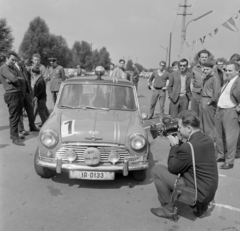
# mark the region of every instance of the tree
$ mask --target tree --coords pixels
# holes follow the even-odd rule
[[[105,70],[109,70],[109,67],[111,62],[110,55],[106,48],[104,47],[102,48],[101,48],[99,52],[100,60],[99,65],[103,66],[105,69]]]
[[[133,63],[131,59],[129,61],[128,59],[126,66],[126,70],[131,71],[133,71],[133,66],[132,68]]]
[[[91,58],[92,68],[95,69],[99,64],[100,66],[100,55],[97,49],[93,51]]]
[[[145,68],[141,65],[137,63],[135,63],[135,65],[138,69],[140,72],[144,70]]]
[[[71,50],[72,56],[72,60],[71,65],[74,66],[79,65],[83,68],[89,70],[93,69],[92,68],[91,55],[92,57],[91,45],[85,41],[79,42],[80,41],[76,41],[73,46]]]
[[[57,36],[52,34],[52,35],[49,36],[48,46],[46,49],[48,56],[49,57],[53,57],[57,58],[59,64],[65,67],[71,62],[72,58],[71,52],[67,45],[66,39],[61,36]]]
[[[10,27],[7,24],[7,23],[6,19],[2,18],[1,20],[0,18],[0,52],[1,54],[5,54],[11,50],[14,39],[12,35],[12,31]]]
[[[39,17],[36,17],[30,22],[28,30],[25,33],[22,41],[20,45],[19,52],[20,56],[21,56],[25,59],[31,59],[33,54],[35,53],[39,53],[41,55],[41,59],[43,64],[48,64],[49,52],[50,48],[49,46],[50,36],[49,29],[45,21]]]

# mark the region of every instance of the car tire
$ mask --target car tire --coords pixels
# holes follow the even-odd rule
[[[38,148],[35,153],[34,160],[34,168],[37,174],[43,178],[49,178],[53,177],[56,173],[55,171],[41,166],[37,165],[36,160],[37,162],[38,152]]]
[[[147,173],[147,169],[143,169],[145,170],[140,170],[134,171],[132,172],[133,176],[133,179],[139,181],[144,181],[146,178]]]

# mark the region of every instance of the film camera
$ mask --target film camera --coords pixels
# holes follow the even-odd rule
[[[167,115],[162,118],[162,123],[160,124],[154,124],[150,126],[150,131],[153,138],[154,139],[158,136],[166,136],[171,135],[176,136],[178,132],[178,119],[172,119],[172,117],[168,115]]]

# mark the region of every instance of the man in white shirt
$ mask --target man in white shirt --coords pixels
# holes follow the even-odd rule
[[[233,168],[236,151],[238,137],[240,129],[239,124],[240,102],[240,80],[239,75],[240,65],[235,62],[229,62],[226,67],[226,72],[227,82],[222,86],[221,93],[217,105],[217,111],[215,119],[216,135],[216,139],[217,149],[218,153],[217,162],[226,162],[219,167],[222,169],[228,169]]]

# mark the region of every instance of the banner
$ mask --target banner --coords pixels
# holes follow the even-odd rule
[[[237,19],[240,12],[240,9],[239,11],[226,21],[221,25],[222,26],[234,32],[239,32],[238,28],[235,21]],[[217,34],[220,26],[217,28],[213,30],[215,31],[209,33],[201,38],[197,39],[200,40],[201,44],[203,45],[205,41],[207,35],[211,37],[212,37]],[[194,45],[198,44],[197,43],[197,40],[195,40],[190,42],[188,41],[183,42],[188,46],[186,47],[191,47],[191,45],[193,50]]]

